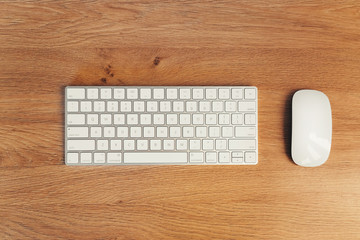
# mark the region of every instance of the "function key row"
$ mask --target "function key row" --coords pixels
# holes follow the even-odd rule
[[[151,99],[156,99],[160,100],[165,99],[193,99],[197,100],[206,99],[212,100],[216,99],[220,99],[224,100],[229,99],[237,99],[256,100],[256,89],[254,88],[214,88],[162,88],[112,88],[80,88],[67,88],[67,99],[142,99],[146,100]]]

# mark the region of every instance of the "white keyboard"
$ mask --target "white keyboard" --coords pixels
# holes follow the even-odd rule
[[[142,86],[122,87],[116,86],[88,87],[72,86],[66,87],[65,100],[65,161],[67,165],[120,165],[149,164],[182,165],[186,164],[221,165],[253,165],[258,163],[257,118],[257,87],[223,86],[180,87],[174,86]]]

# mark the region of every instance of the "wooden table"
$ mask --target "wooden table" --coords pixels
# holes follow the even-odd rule
[[[73,1],[17,1],[0,3],[0,239],[287,239],[360,239],[360,1],[252,1],[149,1],[123,2],[98,0],[85,3]],[[114,167],[68,167],[64,165],[63,144],[64,126],[64,87],[69,85],[256,85],[259,90],[259,164],[255,166],[136,166]],[[323,166],[315,168],[302,168],[293,163],[290,156],[291,98],[296,90],[307,88],[321,90],[330,98],[333,114],[333,142],[330,158]]]

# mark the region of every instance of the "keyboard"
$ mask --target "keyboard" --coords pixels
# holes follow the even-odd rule
[[[65,88],[65,164],[70,165],[198,165],[254,165],[258,163],[257,94],[257,88],[252,86],[151,86],[70,86]]]

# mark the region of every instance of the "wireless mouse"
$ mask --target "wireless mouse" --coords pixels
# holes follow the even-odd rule
[[[305,167],[314,167],[319,166],[326,162],[330,154],[332,133],[332,118],[330,102],[327,96],[322,92],[314,90],[299,90],[294,95],[292,101],[292,134],[291,153],[293,161],[298,165]]]

